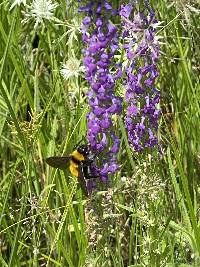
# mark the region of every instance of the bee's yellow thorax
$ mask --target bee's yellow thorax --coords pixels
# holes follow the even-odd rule
[[[72,155],[75,159],[80,161],[85,160],[85,157],[80,153],[76,150],[72,152],[71,157]]]

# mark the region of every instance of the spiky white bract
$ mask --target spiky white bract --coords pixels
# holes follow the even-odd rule
[[[10,10],[14,8],[16,5],[20,6],[21,4],[26,5],[26,0],[15,0],[12,4],[10,8]]]

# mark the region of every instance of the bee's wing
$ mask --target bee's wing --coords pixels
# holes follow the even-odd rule
[[[71,158],[70,156],[61,157],[55,156],[54,157],[50,157],[46,159],[47,164],[51,166],[52,167],[61,169],[65,169],[67,168],[67,164]]]

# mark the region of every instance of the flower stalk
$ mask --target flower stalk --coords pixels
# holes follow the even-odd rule
[[[124,41],[124,48],[126,52],[126,61],[127,63],[125,68],[126,78],[126,94],[125,98],[127,105],[127,109],[125,119],[125,123],[128,134],[129,141],[135,151],[141,152],[148,148],[152,148],[157,145],[158,141],[157,136],[159,113],[160,114],[159,106],[160,94],[155,85],[155,81],[158,75],[157,62],[159,55],[159,47],[155,36],[156,32],[155,24],[157,23],[154,13],[150,7],[148,1],[143,1],[143,9],[136,12],[135,6],[131,4],[121,6],[120,12],[123,28],[122,36]]]
[[[98,172],[103,181],[108,181],[108,174],[113,174],[117,171],[118,167],[116,160],[116,155],[119,149],[120,140],[116,135],[114,120],[114,116],[121,114],[122,108],[122,99],[116,95],[115,88],[116,82],[120,75],[120,70],[115,62],[114,57],[118,49],[118,37],[117,28],[111,21],[115,13],[111,5],[108,1],[103,0],[101,1],[84,1],[87,3],[78,10],[86,13],[86,17],[83,19],[82,32],[82,39],[85,45],[83,52],[84,56],[84,63],[86,70],[86,79],[90,85],[90,89],[88,93],[88,99],[91,110],[87,116],[88,131],[87,136],[91,149],[103,155],[104,160],[99,167]]]

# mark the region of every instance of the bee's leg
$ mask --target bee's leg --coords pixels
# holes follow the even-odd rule
[[[85,179],[92,178],[96,178],[101,176],[98,175],[92,175],[91,166],[91,165],[93,162],[93,160],[89,160],[87,159],[83,161],[81,161],[81,162],[83,170],[83,172]]]
[[[84,168],[85,178],[85,179],[89,180],[87,179],[91,179],[100,178],[100,177],[99,173],[98,175],[94,175],[92,172],[91,167],[90,165],[87,165],[82,168]]]
[[[83,161],[82,160],[83,167],[88,166],[90,166],[93,161],[92,159],[87,159]]]
[[[89,175],[85,178],[88,179],[93,179],[100,178],[100,175],[95,175],[97,176],[93,175]]]
[[[79,172],[78,181],[82,189],[84,194],[87,196],[88,196],[88,193],[85,179],[84,168],[82,162],[81,162],[79,166]]]

